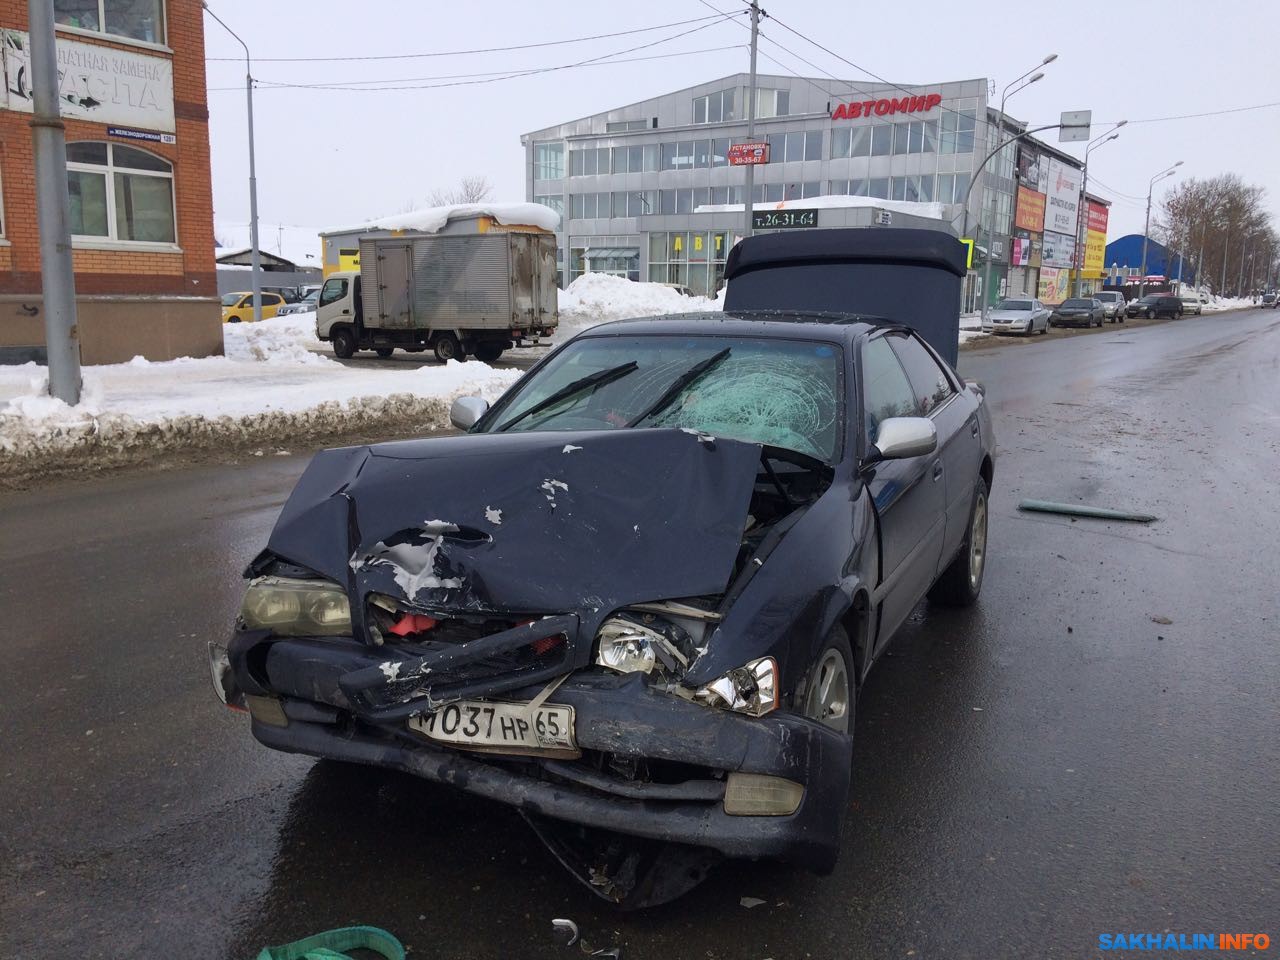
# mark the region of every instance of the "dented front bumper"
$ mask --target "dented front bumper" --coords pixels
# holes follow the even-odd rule
[[[633,836],[706,847],[730,857],[775,858],[826,873],[835,863],[846,808],[851,766],[851,739],[786,710],[755,718],[700,705],[649,687],[642,674],[619,675],[596,669],[577,671],[555,689],[554,702],[573,707],[580,759],[483,754],[439,745],[410,732],[406,721],[351,701],[349,679],[378,666],[381,654],[355,641],[343,639],[275,639],[256,631],[239,631],[228,646],[225,665],[213,669],[229,701],[251,699],[253,735],[266,746],[285,751],[395,768],[510,805],[526,813]],[[746,815],[726,811],[726,787],[735,773],[780,779],[804,788],[794,813],[787,815]],[[626,778],[616,772],[634,760],[663,770],[661,779]],[[502,699],[532,700],[545,684],[504,692]],[[735,782],[770,783],[764,779],[738,776]]]

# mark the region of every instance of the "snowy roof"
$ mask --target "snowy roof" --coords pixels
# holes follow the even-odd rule
[[[234,248],[216,248],[216,261],[221,266],[248,265],[251,248],[247,246]],[[304,266],[284,256],[265,249],[259,249],[260,260],[265,263],[273,263],[277,265]],[[235,259],[245,257],[244,263],[232,263]]]
[[[310,227],[277,224],[261,219],[259,226],[259,249],[263,253],[289,261],[301,268],[316,268],[322,265],[322,248],[318,229]],[[215,258],[219,259],[249,249],[250,231],[247,223],[217,220],[215,224],[215,236],[226,244],[215,249]]]
[[[422,208],[347,227],[322,231],[321,236],[382,230],[409,230],[425,233],[436,233],[451,220],[488,216],[505,225],[533,225],[553,233],[560,225],[560,215],[542,204],[524,202],[514,203],[483,203],[463,204]]]
[[[754,210],[816,209],[853,208],[872,208],[892,211],[929,219],[947,220],[946,204],[934,202],[922,202],[887,200],[871,197],[840,195],[823,195],[809,198],[752,204]],[[695,208],[694,213],[713,213],[740,212],[744,210],[744,204],[733,204],[702,205]]]

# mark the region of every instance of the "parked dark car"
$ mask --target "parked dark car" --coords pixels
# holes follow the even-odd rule
[[[1127,308],[1127,315],[1131,318],[1143,317],[1148,318],[1167,317],[1176,319],[1182,317],[1184,309],[1182,301],[1178,296],[1170,294],[1150,294],[1130,303]]]
[[[229,643],[209,645],[214,685],[226,704],[248,709],[253,737],[271,748],[399,769],[516,807],[569,868],[601,896],[633,906],[679,896],[720,856],[782,859],[825,873],[833,868],[848,807],[855,708],[860,682],[919,600],[972,605],[983,584],[995,439],[983,392],[960,378],[918,334],[900,326],[848,316],[739,311],[623,321],[595,327],[552,352],[491,407],[478,397],[456,400],[451,417],[468,434],[329,450],[317,454],[290,495],[264,549],[248,567],[244,606]]]
[[[1105,308],[1100,301],[1090,298],[1071,298],[1054,307],[1049,320],[1050,326],[1102,326],[1105,318]]]

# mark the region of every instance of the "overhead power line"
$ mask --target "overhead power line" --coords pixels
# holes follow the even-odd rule
[[[518,45],[450,51],[440,51],[410,54],[359,56],[319,57],[315,56],[285,57],[257,57],[254,62],[340,62],[401,60],[471,55],[532,49],[578,43],[648,32],[716,19],[715,17],[707,16],[628,30],[588,36]],[[241,61],[242,57],[206,57],[206,62]],[[739,17],[743,12],[721,13],[720,17]]]

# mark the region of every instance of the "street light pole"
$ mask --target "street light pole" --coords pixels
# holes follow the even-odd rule
[[[1144,225],[1142,262],[1138,296],[1140,300],[1144,294],[1147,269],[1148,239],[1152,198],[1154,183],[1161,179],[1173,175],[1177,167],[1182,165],[1183,161],[1179,160],[1171,167],[1153,176],[1150,181],[1146,207],[1146,215]]]
[[[1114,131],[1127,124],[1127,120],[1121,120],[1108,131],[1091,141],[1086,147],[1082,175],[1082,184],[1078,204],[1077,242],[1074,250],[1075,296],[1082,297],[1082,267],[1083,251],[1087,238],[1086,205],[1089,154],[1092,150],[1118,138],[1119,133]]]
[[[64,124],[60,118],[58,68],[52,0],[28,0],[33,115],[30,124],[32,129],[43,308],[50,395],[72,406],[79,403],[82,385],[71,236]]]
[[[254,139],[253,106],[253,83],[250,54],[247,44],[202,0],[202,7],[244,48],[246,60],[246,79],[247,103],[250,212],[251,265],[253,304],[253,318],[256,323],[262,321],[261,284],[261,271],[257,203]]]
[[[1033,71],[1056,60],[1058,55],[1054,53],[1044,58],[1039,64],[1007,84],[1003,89],[1000,109],[995,132],[994,140],[999,142],[1002,136],[1005,117],[1005,108],[1008,98],[1044,78],[1044,72],[1036,72],[1027,79]],[[991,264],[994,248],[992,237],[995,217],[995,196],[990,206],[987,227],[987,254],[985,259],[983,281],[981,296],[981,317],[984,323],[989,313]],[[975,179],[982,174],[981,166],[974,174]],[[984,207],[985,203],[986,192],[984,192]]]
[[[750,65],[748,95],[747,138],[748,142],[753,141],[757,103],[757,45],[759,21],[762,13],[757,0],[752,0],[750,5],[751,15]],[[754,164],[747,163],[745,174],[745,190],[744,203],[745,219],[743,237],[750,237],[753,233]]]

